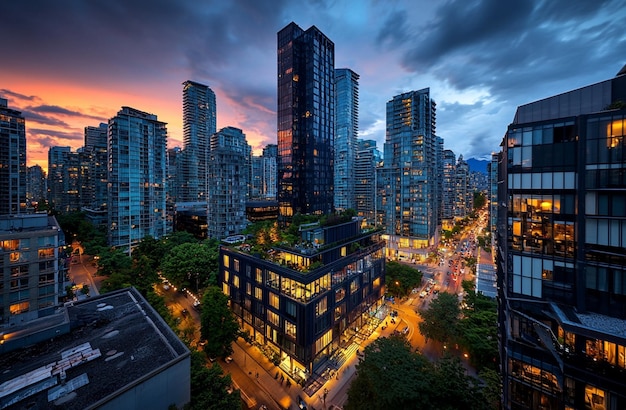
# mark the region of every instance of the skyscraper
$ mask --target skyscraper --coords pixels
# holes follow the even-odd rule
[[[34,165],[27,168],[27,192],[26,197],[29,208],[33,202],[37,202],[45,200],[47,196],[46,181],[46,177],[45,173],[42,168],[38,165]]]
[[[81,190],[80,167],[80,160],[79,153],[71,151],[71,147],[54,146],[49,148],[48,157],[48,201],[55,210],[59,212],[67,212],[80,210],[81,206]]]
[[[86,189],[83,193],[83,197],[84,208],[95,211],[102,211],[106,210],[107,198],[107,166],[108,162],[107,153],[107,139],[108,127],[106,123],[101,123],[98,127],[92,126],[85,127],[84,134],[85,141],[83,151],[88,170],[87,173]]]
[[[192,81],[184,81],[183,86],[183,142],[182,185],[179,189],[180,197],[177,202],[187,202],[206,201],[208,189],[207,182],[207,165],[209,153],[209,139],[216,131],[216,99],[215,94],[209,86]]]
[[[442,220],[452,222],[454,215],[455,184],[456,157],[453,151],[449,150],[444,150],[443,155],[443,164],[442,187]]]
[[[356,208],[355,199],[355,161],[357,145],[358,123],[358,83],[359,75],[347,68],[335,69],[336,113],[335,117],[334,162],[334,206],[337,211]]]
[[[263,149],[262,156],[262,176],[263,174],[262,183],[262,193],[265,199],[276,199],[277,187],[277,144],[269,144]]]
[[[462,155],[460,155],[457,162],[455,170],[455,193],[454,214],[455,218],[461,219],[468,215],[472,211],[473,205],[473,191],[470,186],[470,178],[469,167],[466,161],[464,160]]]
[[[247,225],[246,212],[246,202],[249,197],[249,190],[251,171],[251,150],[241,129],[227,126],[211,136],[210,147],[210,156],[208,164],[209,191],[208,216],[208,237],[220,239],[236,234],[240,234]]]
[[[508,409],[534,408],[555,409],[626,409],[626,191],[626,65],[614,78],[518,107],[502,143],[503,151],[499,157],[497,255],[498,274],[500,351],[504,393],[503,406]]]
[[[26,207],[26,143],[25,120],[20,111],[9,109],[7,99],[0,98],[0,211],[0,215],[7,214],[17,214]]]
[[[166,163],[166,144],[167,136],[166,123],[158,121],[157,116],[128,107],[123,107],[116,116],[110,119],[108,124],[109,172],[108,179],[109,183],[108,196],[109,211],[108,216],[109,245],[130,248],[148,234],[157,239],[167,234],[170,229],[166,217],[166,195],[165,188],[167,172]]]
[[[436,104],[430,97],[430,92],[428,88],[417,91],[412,91],[398,95],[388,102],[386,108],[386,139],[384,147],[385,187],[386,228],[389,236],[387,246],[388,257],[415,260],[422,258],[427,254],[428,248],[436,243],[438,211],[437,194],[437,154],[439,141],[436,135]]]
[[[333,208],[333,159],[335,100],[334,57],[334,43],[314,26],[305,31],[293,22],[278,32],[278,128],[278,197],[281,223],[288,223],[294,214],[321,214],[330,213]]]

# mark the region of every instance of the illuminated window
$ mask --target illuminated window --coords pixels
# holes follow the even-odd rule
[[[269,292],[268,295],[268,302],[271,307],[278,309],[280,308],[280,299],[278,295],[272,292]]]
[[[327,297],[323,297],[320,301],[317,302],[315,307],[316,317],[318,317],[323,314],[327,311]]]
[[[27,301],[23,301],[25,302],[21,302],[14,304],[13,303],[10,307],[10,313],[16,315],[14,314],[19,314],[23,313],[28,312],[29,308],[29,302]]]
[[[585,401],[586,409],[595,410],[605,410],[605,392],[602,390],[592,386],[586,384],[585,389]]]
[[[285,321],[285,334],[291,337],[296,338],[296,325],[293,323],[286,320]]]
[[[262,300],[263,298],[263,293],[261,288],[259,287],[255,287],[255,298],[259,300]]]
[[[278,314],[269,310],[267,312],[267,321],[275,326],[279,327],[280,325],[280,318]]]

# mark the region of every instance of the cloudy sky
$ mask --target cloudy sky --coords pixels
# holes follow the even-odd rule
[[[27,120],[28,164],[47,168],[47,149],[54,145],[82,147],[84,126],[108,122],[124,105],[155,114],[168,125],[168,147],[182,146],[182,82],[192,80],[207,84],[217,93],[217,127],[234,126],[242,129],[257,155],[266,144],[276,142],[276,32],[293,21],[305,30],[314,24],[335,43],[335,67],[349,67],[360,75],[360,138],[376,139],[382,151],[385,134],[385,103],[399,93],[429,87],[437,106],[437,134],[444,138],[444,147],[468,158],[486,158],[497,149],[517,106],[613,77],[626,63],[626,0],[350,0],[290,0],[26,0],[0,2],[2,45],[0,61],[0,96],[7,99],[10,107],[22,111]]]

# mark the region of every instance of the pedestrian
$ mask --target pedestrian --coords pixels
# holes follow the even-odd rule
[[[259,374],[257,371],[256,373],[256,377],[258,380],[259,376]]]

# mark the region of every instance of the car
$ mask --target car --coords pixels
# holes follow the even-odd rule
[[[231,363],[233,360],[234,359],[230,356],[227,357],[223,360],[227,363]]]
[[[181,313],[183,316],[187,316],[189,312],[188,311],[186,308],[184,309],[182,309]]]
[[[409,331],[409,327],[407,325],[402,331],[402,333],[406,335]]]

